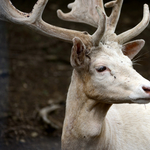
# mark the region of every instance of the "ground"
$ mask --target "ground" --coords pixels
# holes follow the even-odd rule
[[[41,109],[54,103],[58,104],[62,107],[48,116],[56,121],[63,122],[65,111],[65,102],[68,88],[70,81],[72,69],[70,65],[70,54],[72,45],[51,37],[49,38],[41,35],[23,26],[10,23],[6,23],[0,22],[0,29],[1,33],[0,38],[0,95],[1,98],[0,103],[0,149],[7,150],[31,150],[59,150],[60,148],[61,128],[57,130],[46,124],[39,116],[39,112]],[[143,4],[147,2],[146,0],[125,0],[117,30],[118,34],[133,27],[141,20],[142,16]],[[66,12],[69,10],[66,7],[68,3],[73,1],[66,0],[62,1],[50,0],[44,12],[44,20],[51,24],[63,27],[87,31],[92,34],[95,29],[91,27],[79,24],[65,22],[58,19],[55,12],[59,7]],[[150,26],[148,26],[146,30],[135,39],[143,38],[146,42],[146,45],[137,57],[139,65],[135,66],[136,70],[142,74],[145,77],[150,80],[150,55],[149,51],[150,47]],[[30,12],[31,9],[36,0],[29,1],[21,0],[20,1],[12,0],[15,6],[23,11]]]

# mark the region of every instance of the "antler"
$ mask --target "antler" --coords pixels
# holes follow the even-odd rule
[[[95,27],[98,27],[98,24],[99,18],[95,8],[95,6],[100,6],[103,12],[104,12],[103,1],[101,0],[75,0],[75,2],[68,4],[68,8],[71,9],[71,12],[68,13],[64,13],[60,10],[57,11],[57,14],[60,19],[69,21],[85,23],[91,25]]]
[[[120,44],[122,44],[126,42],[140,34],[147,26],[149,24],[150,18],[149,8],[147,4],[145,4],[144,7],[144,13],[142,21],[136,26],[133,28],[117,36],[116,35],[115,41],[116,41]],[[109,35],[115,32],[116,26],[117,25],[120,14],[121,9],[123,1],[124,0],[115,0],[117,1],[112,1],[106,4],[105,3],[105,7],[113,7],[112,13],[111,13],[110,17],[108,17],[107,31],[108,32],[104,34],[109,34]],[[111,36],[106,36],[110,38],[106,39],[107,40],[112,39]],[[114,36],[113,37],[114,39]]]
[[[142,20],[138,25],[131,29],[125,32],[124,32],[116,37],[116,41],[120,44],[122,44],[126,42],[140,34],[147,26],[149,24],[150,18],[149,8],[147,4],[145,4],[144,7],[143,19]],[[108,19],[107,32],[111,32],[109,33],[115,32],[115,29],[119,18],[122,5],[123,1],[124,0],[115,0],[117,1],[112,1],[106,4],[105,5],[106,8],[113,7],[112,13],[111,14],[109,18]]]
[[[60,10],[57,11],[57,14],[59,18],[65,20],[69,21],[78,22],[89,24],[95,27],[99,26],[98,25],[99,18],[97,13],[96,10],[97,9],[92,9],[96,6],[100,6],[101,8],[106,17],[106,14],[103,5],[103,0],[75,0],[75,2],[68,5],[68,8],[71,9],[71,12],[67,13],[64,13]],[[112,13],[111,13],[110,17],[107,17],[107,28],[111,28],[111,30],[115,30],[120,14],[121,7],[123,2],[123,0],[118,0],[109,2],[105,5],[106,8],[113,7]],[[81,15],[81,14],[85,14],[86,15]]]
[[[144,7],[143,18],[142,20],[138,25],[131,29],[119,35],[118,34],[117,41],[121,44],[122,44],[126,42],[140,34],[148,25],[150,20],[150,15],[149,8],[147,4],[145,4]]]
[[[92,26],[97,27],[97,28],[96,32],[92,35],[90,35],[86,32],[82,32],[73,30],[66,29],[58,27],[48,24],[42,20],[42,17],[43,11],[48,1],[49,0],[38,0],[36,4],[35,4],[31,13],[25,13],[20,11],[13,6],[9,0],[0,0],[0,18],[6,20],[16,23],[25,25],[39,32],[48,36],[53,36],[70,42],[75,37],[79,37],[82,41],[87,47],[93,45],[97,46],[101,40],[104,42],[113,40],[118,42],[121,44],[127,41],[141,33],[146,27],[148,25],[149,21],[149,10],[148,5],[144,5],[144,16],[142,21],[134,28],[117,36],[116,37],[115,31],[117,23],[119,18],[123,0],[118,0],[112,1],[106,4],[105,6],[106,8],[111,7],[113,7],[111,15],[108,17],[105,12],[103,5],[103,0],[75,0],[75,2],[68,5],[68,7],[72,9],[70,13],[65,14],[60,10],[57,11],[59,17],[62,19],[70,21],[81,22],[92,25]],[[97,11],[96,12],[95,6],[99,6],[101,7],[97,7]]]
[[[132,29],[125,32],[117,36],[116,37],[115,31],[119,18],[121,10],[122,4],[123,4],[123,0],[117,0],[111,1],[105,4],[105,7],[108,8],[113,7],[112,12],[109,17],[106,14],[103,5],[103,1],[101,0],[75,0],[75,2],[68,5],[68,8],[72,9],[71,12],[65,14],[60,10],[57,11],[58,17],[64,20],[78,22],[80,22],[92,25],[92,26],[97,27],[99,23],[98,23],[99,18],[95,10],[94,8],[93,10],[93,5],[95,6],[97,5],[101,7],[101,9],[105,15],[107,24],[106,27],[106,31],[103,37],[103,42],[110,41],[115,41],[121,44],[125,43],[126,42],[140,34],[147,26],[149,22],[150,17],[149,16],[149,10],[148,5],[145,4],[144,7],[144,15],[142,20],[137,26]],[[84,14],[84,16],[82,15],[80,14]],[[102,21],[101,19],[101,23],[102,25]]]
[[[115,32],[116,27],[120,16],[122,6],[123,0],[115,0],[117,1],[112,1],[105,4],[105,7],[108,8],[113,7],[111,15],[108,17],[107,18],[107,28],[108,32]]]
[[[82,32],[66,29],[61,28],[48,24],[42,20],[42,14],[45,7],[48,1],[49,0],[38,0],[33,9],[31,13],[26,13],[22,12],[15,8],[9,0],[0,0],[0,18],[3,20],[5,20],[20,24],[25,25],[39,32],[48,36],[52,36],[71,42],[74,37],[76,36],[81,38],[85,44],[90,44],[92,40],[91,41],[91,36],[88,34],[84,34],[86,33]]]

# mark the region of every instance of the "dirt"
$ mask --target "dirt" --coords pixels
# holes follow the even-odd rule
[[[7,150],[26,150],[49,150],[59,150],[60,148],[61,129],[57,130],[44,122],[39,116],[39,111],[52,103],[60,104],[61,108],[48,115],[53,119],[62,123],[64,118],[65,110],[65,102],[68,88],[70,81],[72,70],[70,63],[70,52],[72,45],[51,37],[49,38],[39,34],[23,26],[10,23],[5,23],[1,22],[0,31],[1,29],[0,44],[0,57],[0,88],[0,95],[1,99],[0,104],[0,149]],[[134,27],[142,18],[143,3],[150,3],[145,0],[125,0],[117,30],[117,34]],[[93,33],[95,29],[86,25],[66,22],[58,19],[55,12],[58,8],[62,8],[63,11],[67,12],[68,10],[65,6],[70,2],[69,0],[63,1],[58,1],[50,0],[44,12],[43,18],[47,22],[58,26],[75,29],[86,31]],[[149,41],[150,37],[150,25],[142,34],[135,39],[143,38],[146,42],[146,45],[137,57],[140,65],[136,65],[135,68],[145,77],[150,80],[150,61],[149,63],[150,55],[149,51],[150,43]],[[32,7],[36,0],[19,0],[21,1],[13,0],[14,5],[22,11],[30,12]]]

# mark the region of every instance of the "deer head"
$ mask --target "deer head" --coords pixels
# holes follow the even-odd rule
[[[117,0],[106,4],[105,7],[113,7],[113,10],[109,18],[104,11],[104,8],[102,7],[102,3],[100,3],[101,8],[97,8],[100,20],[104,23],[99,22],[98,28],[101,28],[101,30],[97,29],[101,34],[97,39],[97,32],[91,37],[94,37],[93,44],[90,48],[85,45],[80,38],[75,37],[73,40],[73,45],[71,59],[71,63],[77,72],[80,78],[82,79],[84,92],[88,98],[96,100],[105,103],[113,104],[114,103],[148,103],[150,99],[150,82],[145,79],[138,73],[133,69],[133,65],[132,60],[144,46],[145,42],[144,40],[138,40],[127,42],[132,38],[136,36],[148,25],[149,21],[149,10],[146,4],[144,6],[144,16],[142,21],[134,28],[130,30],[119,35],[116,35],[115,32],[116,25],[119,17],[122,1]],[[64,19],[65,15],[62,15]]]
[[[148,5],[144,4],[144,13],[142,21],[135,27],[129,30],[118,35],[115,34],[115,31],[120,14],[121,9],[123,0],[117,0],[109,2],[104,6],[107,8],[112,7],[112,12],[109,17],[106,15],[103,4],[103,0],[75,0],[75,2],[68,5],[72,12],[65,14],[60,10],[57,11],[58,17],[65,20],[70,21],[80,22],[84,23],[89,24],[97,28],[97,29],[93,35],[88,34],[87,32],[83,32],[65,29],[48,24],[42,20],[42,14],[48,0],[38,0],[33,9],[31,13],[25,13],[18,10],[13,6],[9,0],[0,0],[0,15],[1,19],[25,25],[39,32],[48,36],[53,36],[64,40],[69,42],[73,41],[73,45],[71,57],[71,64],[80,75],[84,83],[85,93],[90,97],[94,99],[108,99],[108,103],[136,102],[145,102],[146,99],[149,99],[150,93],[150,84],[147,80],[142,77],[133,69],[132,64],[132,58],[141,50],[144,45],[144,40],[136,40],[131,42],[127,42],[131,39],[135,37],[143,31],[147,26],[149,22],[149,10]]]
[[[92,47],[89,51],[79,38],[74,38],[73,42],[74,45],[72,49],[71,62],[72,65],[75,69],[82,81],[84,91],[88,98],[96,100],[101,102],[110,104],[117,103],[148,103],[150,99],[150,82],[142,77],[142,76],[133,69],[131,58],[133,58],[141,48],[144,44],[144,40],[138,40],[122,45],[118,44],[117,42],[111,41],[104,44],[100,43],[98,47]]]

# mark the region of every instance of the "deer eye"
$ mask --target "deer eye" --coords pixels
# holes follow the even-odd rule
[[[96,68],[97,72],[102,72],[106,70],[108,68],[104,66],[99,66],[101,67]]]

